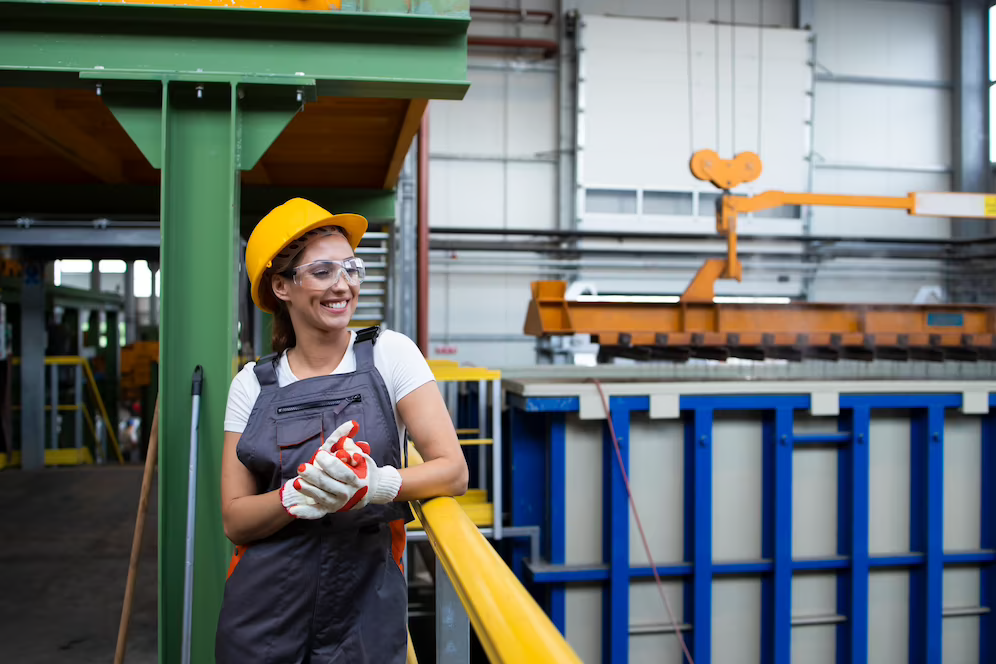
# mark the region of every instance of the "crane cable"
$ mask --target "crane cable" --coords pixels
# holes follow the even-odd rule
[[[720,82],[720,52],[719,45],[720,41],[719,36],[719,0],[716,0],[715,4],[714,31],[715,53],[715,82],[716,126],[715,149],[718,154],[722,154],[720,140],[721,142],[720,94],[721,89]]]
[[[757,149],[757,154],[761,155],[763,119],[763,64],[764,20],[764,0],[760,0],[759,5],[758,34],[758,86],[757,90],[758,102]]]
[[[731,78],[730,93],[731,97],[730,101],[731,115],[731,158],[735,157],[737,153],[736,148],[736,122],[737,118],[736,109],[736,30],[735,1],[731,3],[731,19],[730,23],[731,41],[730,51],[731,59]]]
[[[600,381],[594,378],[590,378],[599,392],[605,413],[619,469],[621,473],[637,527],[642,541],[645,552],[655,580],[656,586],[662,599],[674,631],[688,664],[695,664],[683,637],[682,633],[664,589],[635,502],[621,452],[620,444],[612,420],[609,402]]]
[[[686,0],[686,49],[687,65],[688,87],[689,156],[695,153],[694,119],[693,61],[692,37],[691,16],[691,0]]]

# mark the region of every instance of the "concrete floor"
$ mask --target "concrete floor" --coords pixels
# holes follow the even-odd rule
[[[113,661],[142,478],[142,466],[69,468],[27,472],[15,469],[0,471],[0,662],[16,662],[20,664],[93,663],[107,664]],[[157,661],[157,599],[156,492],[154,487],[146,526],[125,661],[129,664],[151,664]]]

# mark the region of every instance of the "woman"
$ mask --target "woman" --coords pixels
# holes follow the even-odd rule
[[[293,199],[270,212],[255,228],[247,245],[246,262],[254,303],[273,316],[273,355],[246,365],[231,384],[226,420],[221,483],[223,521],[226,535],[235,545],[216,638],[216,661],[222,664],[404,663],[407,645],[407,586],[399,563],[405,540],[404,522],[412,517],[404,502],[466,492],[468,470],[449,415],[426,361],[411,340],[400,334],[375,328],[356,332],[347,328],[354,313],[365,269],[354,253],[368,225],[363,217],[350,214],[333,215],[307,199]],[[425,463],[410,469],[402,462],[406,428]]]

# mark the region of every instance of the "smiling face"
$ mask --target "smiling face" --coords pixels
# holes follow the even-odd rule
[[[325,289],[309,287],[306,279],[304,285],[287,276],[274,275],[272,279],[273,294],[287,306],[295,330],[299,332],[304,327],[309,327],[319,332],[331,332],[346,328],[356,309],[360,286],[352,284],[341,274],[335,283]],[[343,235],[336,233],[313,239],[294,260],[291,268],[320,261],[335,260],[340,261],[351,258],[354,254],[349,242]]]

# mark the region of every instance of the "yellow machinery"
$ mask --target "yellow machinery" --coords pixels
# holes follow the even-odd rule
[[[912,193],[905,197],[854,196],[768,191],[752,197],[730,195],[731,188],[757,179],[762,171],[761,161],[754,153],[742,153],[732,160],[723,160],[713,151],[696,152],[689,165],[696,178],[711,182],[724,191],[717,207],[717,231],[728,240],[727,258],[706,260],[676,304],[575,301],[566,300],[567,282],[555,281],[534,282],[524,332],[537,337],[579,334],[593,335],[604,350],[631,358],[683,360],[693,356],[722,360],[732,356],[758,360],[768,358],[798,360],[807,357],[817,358],[959,360],[996,359],[996,307],[967,305],[864,305],[797,303],[791,305],[749,304],[714,304],[715,282],[719,279],[742,279],[742,266],[737,257],[737,215],[788,205],[854,207],[905,210],[911,215],[968,218],[996,218],[996,197],[984,194],[936,193]]]
[[[123,400],[141,400],[141,391],[150,384],[152,375],[152,365],[159,362],[159,341],[144,341],[121,347],[121,396]]]

